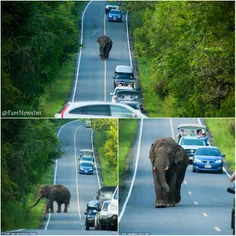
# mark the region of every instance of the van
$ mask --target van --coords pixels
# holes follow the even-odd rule
[[[90,128],[91,128],[91,121],[90,120],[86,120],[85,123],[85,127]]]
[[[114,79],[114,83],[113,84],[115,89],[120,83],[120,85],[125,86],[131,85],[133,89],[135,86],[134,79],[135,81],[133,69],[131,66],[121,65],[117,65],[115,69],[113,79]]]

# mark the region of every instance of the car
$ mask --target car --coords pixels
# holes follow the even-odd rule
[[[109,205],[108,206],[108,228],[110,229],[117,230],[118,221],[117,223],[118,217],[118,187],[116,187]]]
[[[124,90],[118,91],[116,96],[117,100],[118,103],[122,101],[133,101],[138,102],[142,110],[142,107],[143,101],[141,92],[140,92],[136,90],[132,89],[133,90]]]
[[[141,110],[139,102],[133,101],[121,101],[118,103],[122,103],[128,105],[134,109],[140,111],[141,113]]]
[[[84,213],[86,216],[85,221],[85,225],[87,231],[88,229],[89,231],[90,227],[94,227],[95,221],[95,217],[97,213],[97,206],[98,202],[95,200],[91,200],[93,201],[89,201],[87,205],[86,210]]]
[[[116,22],[122,22],[122,12],[120,10],[116,9],[111,9],[108,14],[108,21],[111,22],[109,21]]]
[[[188,136],[192,135],[195,136],[199,136],[203,133],[207,133],[207,129],[205,125],[197,124],[180,124],[180,126],[179,124],[177,128],[180,132],[180,130],[184,130],[184,136]]]
[[[199,147],[205,146],[204,142],[196,136],[185,136],[181,137],[181,138],[179,142],[179,144],[183,149],[184,147],[185,152],[188,154],[190,162],[191,162],[193,161],[193,157],[196,151]]]
[[[79,165],[79,173],[82,174],[93,174],[94,167],[92,163],[90,162],[81,162]]]
[[[55,114],[55,118],[108,118],[146,118],[146,116],[140,112],[136,110],[125,104],[97,101],[91,101],[87,102],[68,102],[59,112]]]
[[[119,9],[121,4],[118,2],[107,1],[105,4],[105,13],[106,15],[109,11],[110,12],[111,9]]]
[[[197,149],[193,158],[193,166],[192,170],[193,172],[202,171],[216,172],[223,173],[223,157],[225,157],[225,154],[221,154],[219,148],[212,146],[204,146],[206,147],[201,147]]]
[[[93,151],[92,149],[80,149],[80,157],[83,156],[94,156]]]
[[[126,86],[131,85],[134,89],[135,87],[135,79],[133,69],[131,66],[123,65],[117,65],[115,68],[114,74],[113,78],[114,80],[113,84],[114,88],[118,86],[120,84],[124,86]]]
[[[115,102],[113,103],[117,102],[117,95],[119,91],[126,90],[132,90],[134,89],[130,86],[123,86],[120,84],[114,89],[113,93],[110,93],[110,94],[112,97],[112,102]]]
[[[90,120],[86,120],[85,123],[85,127],[87,128],[91,128],[91,121]]]
[[[105,201],[102,203],[102,207],[97,209],[97,213],[95,217],[95,224],[94,226],[95,230],[101,230],[108,229],[108,206],[110,203],[110,201]]]

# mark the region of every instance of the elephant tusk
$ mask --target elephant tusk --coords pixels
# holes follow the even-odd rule
[[[165,171],[169,169],[169,166],[168,166],[164,169]]]
[[[154,170],[157,168],[154,166],[153,169]]]

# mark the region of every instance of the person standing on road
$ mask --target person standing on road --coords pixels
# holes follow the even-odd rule
[[[178,141],[176,142],[180,143],[179,142],[182,136],[183,138],[184,134],[184,131],[183,128],[177,136]]]

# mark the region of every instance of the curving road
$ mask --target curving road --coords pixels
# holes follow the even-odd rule
[[[126,23],[126,18],[123,14],[123,22],[108,22],[107,17],[104,13],[105,5],[104,7],[105,1],[90,1],[84,13],[83,32],[82,41],[83,47],[79,57],[79,70],[78,77],[72,92],[73,94],[72,101],[111,101],[110,93],[114,91],[113,84],[113,75],[116,65],[130,65],[130,60],[127,40]],[[99,53],[99,46],[97,42],[98,37],[105,34],[112,39],[113,45],[108,60],[100,60]]]
[[[119,218],[119,234],[135,233],[163,235],[179,234],[184,235],[229,235],[233,233],[230,227],[230,217],[233,200],[232,194],[227,193],[226,189],[230,186],[229,179],[226,174],[198,173],[193,173],[190,164],[185,175],[185,180],[182,185],[181,194],[182,200],[176,207],[166,208],[154,208],[155,200],[155,195],[149,153],[150,147],[155,139],[163,137],[176,137],[177,133],[177,125],[185,123],[198,123],[199,119],[144,119],[141,129],[140,143],[138,153],[136,158],[137,166],[136,178],[134,180],[130,198],[126,199],[121,199],[120,207],[121,211]]]
[[[71,191],[71,197],[70,206],[68,209],[68,213],[58,213],[48,214],[44,215],[41,229],[23,230],[17,231],[20,233],[36,233],[42,235],[66,235],[71,234],[75,235],[98,234],[102,235],[107,234],[117,234],[113,231],[94,231],[92,227],[89,231],[85,231],[85,217],[84,213],[86,209],[86,204],[95,197],[97,191],[100,187],[100,179],[97,173],[97,169],[95,169],[93,175],[83,175],[78,173],[78,158],[80,149],[93,149],[92,138],[92,129],[86,128],[82,122],[78,120],[64,124],[58,132],[58,137],[61,142],[61,146],[64,153],[61,159],[58,160],[55,167],[54,184],[61,184],[66,186]],[[54,209],[57,210],[57,205],[54,201]],[[62,205],[62,212],[64,209],[64,205]]]

